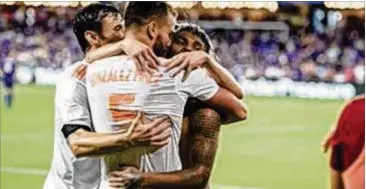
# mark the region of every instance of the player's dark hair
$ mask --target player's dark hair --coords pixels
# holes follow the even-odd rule
[[[208,53],[214,49],[212,42],[210,38],[206,32],[199,26],[195,24],[189,23],[183,23],[176,27],[175,34],[178,34],[185,31],[189,32],[197,36],[202,40],[206,47],[205,51]]]
[[[99,34],[100,34],[102,26],[102,19],[111,14],[115,16],[116,16],[120,13],[118,9],[112,5],[108,4],[95,3],[87,6],[79,10],[76,14],[73,20],[73,30],[83,51],[85,52],[89,49],[89,44],[84,35],[86,31],[93,31]]]
[[[166,16],[167,16],[169,12],[174,13],[173,9],[168,3],[159,1],[155,2],[156,1],[137,1],[135,2],[130,2],[125,10],[124,17],[125,24],[125,28],[129,27],[133,24],[142,25],[146,24],[155,19],[159,17]]]

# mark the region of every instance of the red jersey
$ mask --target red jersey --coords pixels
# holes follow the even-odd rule
[[[361,96],[355,98],[348,103],[344,108],[341,113],[338,119],[337,126],[334,134],[331,140],[332,153],[331,158],[331,167],[337,171],[342,172],[346,170],[359,156],[364,146],[365,134],[365,96]]]

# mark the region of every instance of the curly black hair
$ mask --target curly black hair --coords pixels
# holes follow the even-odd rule
[[[178,25],[177,25],[175,30],[175,34],[178,34],[185,31],[189,32],[199,37],[204,43],[206,47],[205,51],[208,53],[214,49],[214,47],[210,38],[206,32],[199,26],[195,24],[191,23],[182,23]]]

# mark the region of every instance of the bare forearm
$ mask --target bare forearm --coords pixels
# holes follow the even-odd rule
[[[99,133],[83,131],[79,130],[69,136],[68,140],[72,151],[76,157],[95,156],[99,156],[109,154],[114,152],[121,151],[125,150],[125,149],[133,147],[133,142],[129,141],[127,136],[123,132],[115,133]]]
[[[221,123],[224,124],[228,124],[244,120],[247,118],[247,109],[243,103],[231,93],[227,90],[222,88],[220,88],[218,92],[214,95],[214,97],[207,101],[207,104],[217,110],[221,113]]]
[[[85,60],[87,63],[91,63],[97,60],[112,56],[118,55],[124,53],[125,51],[123,50],[126,44],[125,38],[124,40],[118,42],[107,44],[91,52],[88,52],[86,55]]]
[[[247,108],[244,103],[243,103],[238,99],[236,99],[230,102],[229,101],[229,106],[233,107],[233,111],[222,111],[221,116],[222,124],[226,124],[225,125],[234,123],[248,119],[247,118]]]
[[[205,188],[208,183],[215,158],[217,148],[218,138],[220,127],[220,117],[218,113],[210,109],[200,109],[189,117],[189,127],[191,128],[193,135],[192,143],[188,154],[194,164],[195,165],[187,169],[181,171],[166,173],[142,173],[140,185],[144,188],[194,188],[201,189]]]
[[[234,94],[237,98],[242,99],[244,95],[242,89],[239,84],[228,70],[227,70],[221,65],[212,57],[210,55],[209,60],[207,65],[206,63],[206,68],[213,78],[218,84],[219,86],[228,90]]]

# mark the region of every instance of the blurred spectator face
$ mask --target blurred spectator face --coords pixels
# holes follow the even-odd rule
[[[364,83],[365,75],[365,62],[363,61],[361,61],[355,66],[354,71],[355,81],[358,83]]]
[[[336,43],[332,43],[331,47],[326,51],[326,54],[328,58],[328,61],[331,63],[335,63],[338,59],[338,57],[341,52]]]
[[[295,50],[295,45],[293,41],[291,39],[286,45],[286,50],[289,52],[294,52]]]
[[[359,39],[355,41],[354,44],[355,48],[359,50],[364,50],[365,48],[365,43],[363,39]]]
[[[168,57],[171,57],[175,55],[183,52],[198,51],[202,50],[203,51],[208,51],[207,47],[200,37],[190,32],[186,31],[182,31],[182,32],[177,33],[173,38],[168,55]]]
[[[261,34],[260,37],[262,42],[268,42],[270,38],[270,34],[267,32],[265,32]]]
[[[278,58],[278,62],[282,65],[287,65],[289,61],[287,56],[285,55],[287,54],[281,54]]]

